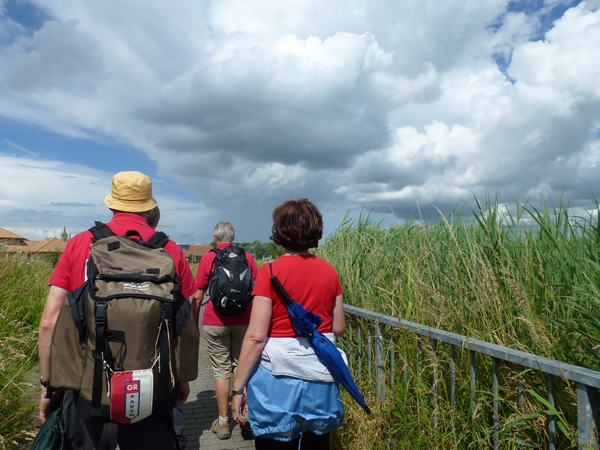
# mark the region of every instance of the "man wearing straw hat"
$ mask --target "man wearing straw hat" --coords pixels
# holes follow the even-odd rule
[[[39,354],[41,373],[42,395],[40,401],[39,417],[43,423],[59,401],[59,396],[56,392],[49,398],[45,398],[50,370],[50,348],[53,331],[60,311],[68,293],[83,284],[86,279],[86,263],[90,256],[90,248],[93,236],[90,231],[83,231],[70,240],[49,280],[50,289],[42,315],[39,330]],[[105,203],[114,215],[107,225],[116,235],[123,236],[129,230],[136,230],[143,240],[148,240],[155,232],[147,223],[148,214],[158,205],[152,194],[152,179],[138,171],[118,172],[113,178],[111,194],[105,198]],[[127,450],[144,448],[161,449],[175,449],[175,438],[172,418],[169,414],[153,415],[135,424],[118,426],[117,437],[120,450]],[[74,450],[98,449],[106,445],[111,447],[114,443],[107,444],[103,435],[104,423],[78,419],[75,409],[78,397],[67,390],[63,402],[63,413],[67,435]],[[181,293],[189,299],[196,291],[193,275],[180,247],[170,239],[163,249],[173,258],[181,284]],[[177,404],[184,403],[189,393],[189,383],[180,382]],[[78,424],[82,423],[86,426],[83,430]]]

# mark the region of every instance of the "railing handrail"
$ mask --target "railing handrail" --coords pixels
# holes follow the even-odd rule
[[[436,339],[449,344],[467,349],[529,368],[560,377],[595,388],[600,390],[600,372],[533,354],[517,350],[480,340],[404,320],[345,304],[344,311],[351,314],[398,328],[405,328],[418,335],[432,339]]]

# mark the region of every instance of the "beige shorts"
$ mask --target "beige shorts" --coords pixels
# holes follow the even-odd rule
[[[243,341],[248,325],[237,325],[235,326],[203,326],[203,330],[207,343],[207,348],[211,362],[215,380],[226,379],[231,377],[237,367]]]

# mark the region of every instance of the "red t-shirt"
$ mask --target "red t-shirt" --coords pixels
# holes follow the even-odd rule
[[[318,329],[322,333],[332,333],[332,318],[336,297],[342,294],[342,289],[337,272],[330,264],[313,255],[287,255],[279,258],[272,263],[273,273],[279,280],[292,298],[306,309],[321,316],[322,322]],[[252,295],[270,298],[273,302],[273,308],[271,322],[268,333],[268,337],[296,337],[289,314],[283,302],[278,294],[274,289],[270,280],[271,276],[269,265],[265,264],[260,268]]]
[[[215,311],[212,303],[209,299],[205,306],[202,319],[202,325],[213,326],[223,326],[248,325],[250,318],[252,302],[242,314],[234,315],[224,315]],[[196,288],[206,291],[209,281],[209,276],[212,269],[214,260],[216,257],[216,253],[212,251],[203,256],[199,263],[196,278]],[[252,278],[255,280],[257,275],[257,268],[255,260],[251,253],[246,252],[247,261],[251,271]],[[217,248],[221,250],[232,244],[227,242],[219,244]]]
[[[90,254],[90,250],[93,234],[87,230],[73,237],[67,244],[49,280],[49,284],[70,291],[75,289],[86,281],[86,267]],[[107,225],[116,235],[123,236],[128,230],[136,230],[144,240],[150,239],[155,232],[147,223],[145,219],[139,215],[127,213],[117,213]],[[176,270],[180,278],[182,293],[187,299],[196,292],[196,288],[191,269],[180,247],[170,239],[164,248],[174,261]]]

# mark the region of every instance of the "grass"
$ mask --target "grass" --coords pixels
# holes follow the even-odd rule
[[[31,371],[37,367],[37,330],[45,299],[48,291],[47,280],[53,268],[52,262],[46,258],[30,258],[23,255],[4,253],[0,253],[0,449],[18,448],[29,436],[22,430],[30,430],[36,427],[37,397],[32,401],[31,394],[34,387],[35,394],[39,392],[38,387],[31,382]]]

